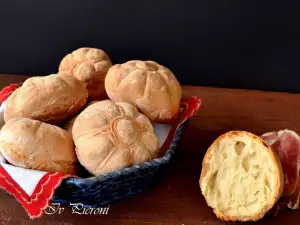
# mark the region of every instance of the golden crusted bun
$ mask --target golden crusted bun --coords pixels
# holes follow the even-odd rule
[[[139,108],[143,114],[145,114],[151,121],[166,122],[175,118],[179,113],[182,90],[180,85],[176,78],[170,70],[153,61],[148,61],[132,60],[134,61],[129,61],[123,64],[117,64],[110,68],[105,79],[105,85],[106,91],[110,99],[116,102],[121,101],[125,101],[130,103]]]
[[[42,77],[33,77],[26,80],[21,87],[17,89],[9,96],[4,112],[4,119],[6,123],[10,118],[21,117],[25,117],[52,124],[57,124],[73,116],[80,111],[80,110],[86,103],[88,96],[88,92],[84,84],[83,84],[71,75],[59,76],[54,74]]]
[[[214,212],[218,218],[228,221],[255,221],[263,217],[274,205],[281,196],[283,189],[284,180],[281,164],[275,152],[259,137],[251,133],[243,131],[231,131],[219,137],[209,148],[203,160],[202,169],[200,180],[200,185],[202,193],[205,198],[208,205],[214,209]]]
[[[106,95],[104,86],[104,82],[105,76],[108,70],[112,65],[111,61],[108,55],[102,50],[94,48],[80,48],[65,56],[62,60],[59,66],[59,73],[64,73],[71,74],[81,81],[86,84],[88,89],[90,98],[93,99],[104,99]]]
[[[128,103],[122,102],[115,103],[110,100],[104,100],[92,104],[79,114],[73,125],[72,133],[76,148],[76,152],[80,163],[91,173],[95,175],[106,173],[125,168],[134,164],[137,164],[152,160],[158,154],[159,146],[159,141],[155,133],[152,125],[147,117],[139,112],[135,107]]]
[[[13,165],[24,168],[45,171],[61,172],[75,174],[77,167],[77,159],[72,138],[71,137],[68,132],[56,126],[40,122],[40,121],[20,117],[11,119],[2,127],[0,134],[0,150],[5,159]]]

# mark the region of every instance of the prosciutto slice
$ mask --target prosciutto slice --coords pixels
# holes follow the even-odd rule
[[[271,146],[271,147],[278,155],[282,165],[284,176],[284,188],[282,196],[278,203],[279,208],[299,209],[300,185],[299,173],[300,169],[300,139],[299,135],[295,132],[290,130],[280,130],[282,131],[272,132],[266,133],[261,136],[263,140]]]

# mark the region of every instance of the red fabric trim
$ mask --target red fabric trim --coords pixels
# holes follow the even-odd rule
[[[181,103],[181,107],[183,110],[178,120],[173,126],[166,140],[160,150],[158,157],[162,157],[164,155],[171,145],[176,135],[176,133],[181,124],[183,124],[186,120],[194,115],[198,110],[201,105],[202,102],[200,98],[195,96],[192,97],[187,99],[182,99]]]
[[[50,172],[45,174],[40,180],[31,196],[28,196],[27,194],[13,179],[0,164],[0,187],[5,190],[16,198],[24,208],[28,214],[31,219],[39,218],[43,213],[44,209],[48,207],[51,199],[52,199],[55,189],[60,185],[64,178],[75,177],[67,174]],[[186,121],[187,119],[195,114],[199,108],[201,104],[201,99],[197,97],[192,97],[187,99],[183,99],[181,103],[183,110],[180,117],[177,121],[173,126],[167,138],[167,139],[163,145],[159,155],[164,155],[166,150],[169,148],[173,140],[180,125]],[[9,97],[12,92],[16,89],[22,85],[20,84],[13,84],[6,87],[0,92],[0,104]]]
[[[4,87],[0,93],[0,105],[1,105],[3,101],[7,99],[14,90],[21,86],[21,84],[11,84],[11,85]]]
[[[12,178],[2,166],[0,166],[0,187],[7,191],[10,194],[14,196],[17,200],[24,208],[28,214],[31,219],[39,218],[43,213],[44,209],[48,207],[51,199],[52,199],[55,190],[65,178],[71,177],[71,175],[60,173],[56,173],[50,172],[44,175],[38,183],[34,191],[30,197],[27,194]]]

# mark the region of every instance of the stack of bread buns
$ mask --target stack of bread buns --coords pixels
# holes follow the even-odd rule
[[[8,97],[4,110],[4,124],[0,133],[0,151],[4,158],[11,164],[22,168],[76,174],[80,165],[93,175],[100,175],[154,159],[159,151],[159,140],[155,133],[152,123],[171,123],[178,117],[182,91],[179,83],[173,73],[165,67],[153,61],[134,60],[121,64],[113,65],[109,57],[103,50],[92,48],[80,48],[65,56],[60,63],[58,73],[45,76],[29,78]]]

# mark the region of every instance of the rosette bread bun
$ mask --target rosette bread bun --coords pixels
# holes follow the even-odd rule
[[[274,205],[281,196],[283,189],[283,173],[280,161],[275,153],[261,138],[251,133],[243,131],[231,131],[219,137],[209,148],[203,160],[202,169],[200,180],[200,185],[202,193],[206,200],[208,206],[212,207],[217,217],[223,220],[230,221],[254,221],[263,217]]]
[[[61,172],[75,174],[77,169],[77,163],[78,161],[76,155],[73,141],[71,135],[66,131],[56,126],[40,122],[40,121],[20,117],[11,119],[2,127],[0,134],[0,149],[1,153],[7,161],[13,165],[27,169],[31,169],[52,172]]]
[[[139,108],[141,112],[147,116],[151,121],[164,122],[170,121],[178,115],[180,108],[180,104],[182,92],[180,85],[173,73],[165,67],[153,61],[148,61],[132,60],[134,61],[129,61],[123,64],[117,64],[110,68],[105,79],[105,85],[106,91],[110,99],[116,102],[121,101],[125,101],[130,103]]]
[[[108,70],[112,65],[111,61],[109,57],[106,52],[100,49],[92,48],[80,48],[65,56],[62,60],[59,66],[59,74],[65,74],[63,73],[71,74],[79,80],[86,84],[88,89],[90,98],[95,100],[96,99],[101,100],[99,99],[104,99],[106,95],[104,86],[104,82],[105,76]]]
[[[85,85],[72,76],[69,75],[61,76],[55,74],[42,77],[33,77],[26,80],[21,87],[17,89],[8,97],[6,105],[4,109],[4,119],[6,123],[10,118],[22,117],[29,118],[52,124],[57,124],[76,115],[87,102],[88,92]]]
[[[152,125],[147,117],[139,112],[135,107],[128,103],[122,102],[115,103],[110,100],[103,100],[90,105],[78,115],[73,125],[72,132],[76,148],[76,152],[80,163],[92,174],[97,175],[110,172],[141,163],[152,160],[158,154],[159,146],[159,141],[155,133]]]

